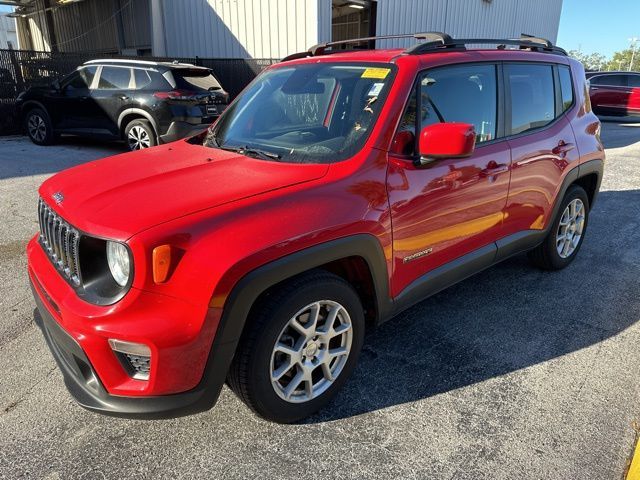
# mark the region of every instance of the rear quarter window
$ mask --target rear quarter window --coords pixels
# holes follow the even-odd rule
[[[572,78],[571,73],[569,67],[559,65],[558,69],[562,101],[562,110],[563,112],[567,110],[572,106],[574,98],[574,92]]]

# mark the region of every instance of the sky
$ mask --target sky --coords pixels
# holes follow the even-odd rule
[[[563,0],[557,45],[567,50],[579,50],[585,53],[599,53],[609,57],[615,52],[629,47],[629,38],[634,37],[640,38],[640,0]]]

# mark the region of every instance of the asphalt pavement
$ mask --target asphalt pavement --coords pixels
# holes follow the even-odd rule
[[[33,319],[35,306],[27,283],[25,245],[37,229],[36,208],[38,184],[62,168],[120,152],[123,146],[67,139],[56,147],[36,147],[23,137],[0,137],[0,408],[0,478],[91,479],[115,478],[316,479],[621,479],[634,445],[634,422],[640,422],[640,294],[640,124],[603,123],[603,135],[608,157],[602,186],[580,254],[571,266],[560,272],[543,272],[530,267],[524,254],[511,259],[421,303],[367,335],[361,360],[350,382],[329,407],[300,425],[278,425],[258,419],[225,387],[218,403],[210,412],[174,420],[136,421],[101,416],[78,408],[65,389],[61,375]]]

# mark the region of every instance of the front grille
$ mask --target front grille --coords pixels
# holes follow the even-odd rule
[[[39,199],[38,208],[40,231],[40,243],[56,268],[69,280],[76,286],[80,285],[79,249],[80,233],[51,209],[42,199]]]

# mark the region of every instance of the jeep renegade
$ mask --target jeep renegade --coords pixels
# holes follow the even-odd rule
[[[414,35],[420,42],[407,49],[341,50],[345,43],[371,42],[367,39],[318,45],[267,69],[255,79],[206,132],[189,139],[84,164],[59,173],[42,183],[38,208],[40,230],[28,244],[28,271],[38,309],[37,321],[74,397],[85,408],[108,414],[143,418],[179,416],[213,407],[225,382],[253,411],[275,422],[294,422],[324,407],[351,375],[362,346],[365,327],[378,325],[432,294],[516,254],[527,251],[534,265],[549,270],[563,269],[574,260],[582,244],[603,173],[604,154],[598,118],[592,113],[583,67],[545,39],[454,39],[444,33]]]

